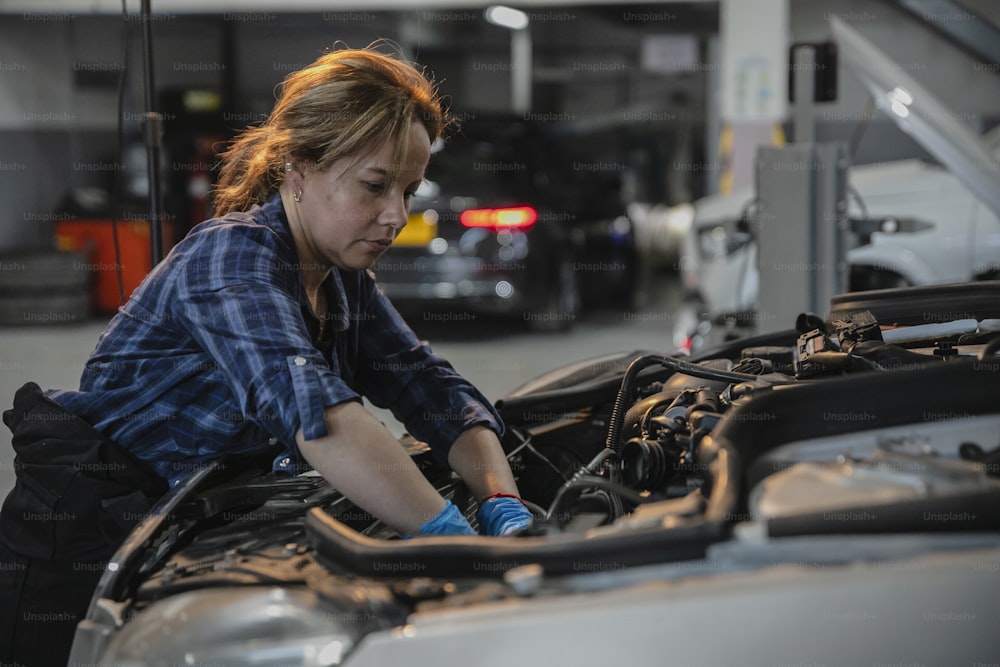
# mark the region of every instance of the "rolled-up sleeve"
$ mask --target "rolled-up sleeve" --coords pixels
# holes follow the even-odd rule
[[[336,359],[329,363],[313,344],[303,319],[302,306],[296,297],[298,274],[275,259],[273,232],[261,227],[236,226],[216,228],[211,242],[193,243],[180,276],[173,315],[222,372],[233,400],[246,417],[278,439],[298,457],[295,434],[300,427],[306,440],[327,436],[324,409],[349,401],[360,401],[360,397],[341,377]]]

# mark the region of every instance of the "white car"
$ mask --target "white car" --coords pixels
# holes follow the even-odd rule
[[[848,168],[849,214],[857,227],[871,227],[847,253],[850,269],[849,290],[862,290],[961,282],[1000,277],[1000,147],[1000,125],[978,139],[958,124],[942,105],[898,67],[884,67],[884,56],[876,53],[870,60],[848,61],[889,116],[940,160],[942,165],[911,159]],[[695,202],[693,223],[682,243],[679,268],[689,303],[674,329],[674,343],[684,350],[751,333],[758,294],[757,248],[753,234],[752,210],[755,194],[748,188],[728,194],[710,196]],[[900,91],[920,89],[909,108],[892,108]],[[857,38],[840,32],[839,37]]]

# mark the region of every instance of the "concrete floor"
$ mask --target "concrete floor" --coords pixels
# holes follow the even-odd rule
[[[535,334],[526,332],[521,324],[480,318],[465,322],[410,321],[414,329],[492,400],[497,400],[521,384],[545,371],[567,363],[616,351],[641,350],[671,351],[671,330],[680,292],[675,278],[669,274],[658,278],[649,292],[648,306],[639,312],[626,313],[610,311],[592,312],[582,317],[570,332],[557,334]],[[9,409],[16,389],[29,379],[44,388],[76,388],[84,365],[108,319],[96,319],[82,324],[0,328],[0,408]],[[6,427],[0,427],[0,498],[6,497],[14,482],[13,457],[10,434]],[[387,412],[375,411],[398,436],[403,429]]]

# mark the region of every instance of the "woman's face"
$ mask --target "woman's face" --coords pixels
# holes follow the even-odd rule
[[[392,147],[388,142],[373,152],[336,161],[326,171],[299,168],[287,174],[282,189],[283,201],[301,262],[316,263],[315,269],[335,267],[351,270],[368,269],[388,247],[407,222],[410,200],[423,178],[430,155],[430,141],[425,126],[415,121],[409,130],[406,153],[401,165],[392,165]],[[394,166],[397,176],[392,185],[388,185],[386,175]],[[295,202],[291,195],[300,191],[300,202]]]

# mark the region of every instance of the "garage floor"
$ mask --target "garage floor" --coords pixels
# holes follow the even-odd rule
[[[410,321],[414,329],[492,400],[497,400],[521,384],[545,371],[564,364],[616,351],[640,350],[671,351],[671,332],[677,307],[680,302],[680,290],[675,275],[666,274],[657,277],[649,291],[648,306],[637,312],[627,313],[608,311],[586,313],[569,333],[561,334],[535,334],[526,332],[522,323],[480,318],[463,322]],[[34,381],[44,388],[73,388],[77,386],[85,362],[106,324],[106,318],[80,324],[0,328],[0,409],[9,408],[17,388],[27,381]],[[14,482],[13,457],[9,430],[0,426],[0,498],[6,497]],[[389,413],[375,410],[394,433],[401,434],[402,428]]]

